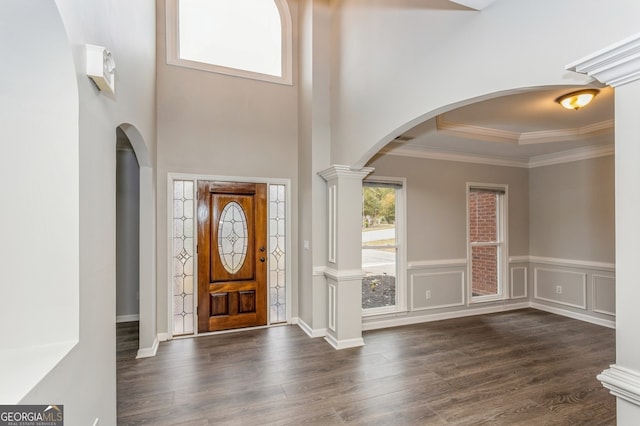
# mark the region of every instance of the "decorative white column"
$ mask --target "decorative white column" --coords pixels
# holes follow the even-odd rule
[[[567,66],[571,70],[589,75],[603,83],[616,88],[615,93],[615,212],[616,238],[616,363],[597,377],[617,398],[617,421],[619,425],[637,425],[640,418],[640,308],[640,277],[637,266],[640,254],[640,189],[640,33],[599,51]]]
[[[325,338],[336,350],[364,345],[362,334],[362,318],[361,309],[363,273],[361,259],[362,197],[362,180],[374,169],[366,168],[355,171],[346,166],[335,165],[319,173],[327,182],[328,205],[327,248],[327,266],[325,273],[327,284],[327,332]]]

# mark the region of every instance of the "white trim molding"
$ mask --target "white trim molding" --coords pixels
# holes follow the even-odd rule
[[[609,389],[611,394],[640,407],[640,374],[634,370],[614,364],[597,376],[597,378],[605,388]]]
[[[408,262],[408,270],[421,269],[433,268],[456,267],[462,267],[467,265],[467,260],[464,258],[460,258],[458,259],[450,259],[432,260],[428,260],[412,261]]]
[[[336,270],[332,268],[326,267],[324,270],[325,277],[329,278],[338,282],[346,280],[360,280],[366,275],[362,269],[344,270]]]
[[[327,336],[327,330],[326,328],[318,329],[314,329],[308,325],[305,321],[300,318],[297,318],[297,324],[309,337],[314,338],[323,337]]]
[[[609,311],[598,307],[599,303],[599,296],[600,292],[598,290],[598,279],[603,279],[613,281],[610,285],[613,289],[614,311],[615,309],[615,277],[595,274],[592,274],[591,278],[592,282],[592,308],[593,312],[609,315],[615,317],[615,312]]]
[[[529,132],[516,132],[493,128],[472,125],[447,121],[441,116],[436,116],[436,123],[437,131],[446,134],[469,139],[520,145],[541,144],[545,143],[566,141],[582,139],[586,136],[592,136],[607,133],[613,133],[615,120],[611,119],[581,127]]]
[[[535,263],[552,265],[569,267],[589,269],[609,271],[615,271],[615,263],[579,260],[545,257],[529,256],[529,263]]]
[[[120,323],[129,322],[139,321],[139,314],[132,314],[128,315],[120,315],[116,316],[116,323]]]
[[[328,182],[339,178],[356,179],[361,181],[368,175],[374,171],[374,168],[370,167],[365,167],[361,169],[357,170],[352,170],[349,166],[341,165],[333,165],[328,168],[318,173],[324,180]]]
[[[585,310],[587,309],[587,275],[586,273],[570,271],[558,269],[538,268],[534,268],[534,298],[540,300],[568,306]],[[561,300],[542,297],[538,295],[538,271],[541,271],[562,274],[577,275],[582,278],[581,288],[582,286],[582,305],[566,302]]]
[[[438,309],[465,305],[465,293],[466,286],[465,275],[465,271],[456,271],[443,272],[421,273],[412,274],[410,281],[411,290],[410,299],[411,299],[410,306],[410,311],[413,312]],[[420,307],[414,307],[415,295],[414,286],[415,288],[414,278],[421,277],[444,276],[443,275],[460,275],[460,300],[452,303]]]
[[[374,321],[363,322],[363,330],[371,330],[423,323],[451,319],[502,312],[524,309],[530,307],[530,302],[521,302],[519,303],[510,303],[508,304],[502,303],[495,305],[476,308],[467,308],[463,310],[423,315],[408,316],[396,314],[392,316],[379,317]]]
[[[159,338],[156,336],[151,347],[147,348],[140,348],[137,353],[136,359],[151,357],[155,356],[159,345]]]
[[[358,338],[338,340],[330,334],[327,334],[324,338],[334,349],[338,350],[351,348],[363,346],[365,345],[363,338]]]
[[[510,295],[511,299],[528,298],[528,270],[527,266],[519,266],[517,267],[510,267]],[[524,270],[523,278],[524,276],[524,294],[519,296],[514,296],[514,285],[513,287],[514,279],[514,270]]]
[[[571,311],[564,309],[541,304],[540,303],[530,302],[529,306],[534,309],[535,309],[551,313],[586,322],[602,326],[613,329],[617,328],[616,327],[615,321],[600,318],[576,312]]]
[[[615,87],[640,79],[640,32],[565,66],[566,69],[587,75],[601,82],[610,86]]]

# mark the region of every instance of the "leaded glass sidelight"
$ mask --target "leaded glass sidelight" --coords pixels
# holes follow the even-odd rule
[[[173,185],[173,219],[172,242],[173,248],[172,252],[173,260],[172,274],[173,300],[173,335],[188,334],[193,333],[194,315],[193,309],[194,303],[194,192],[194,182],[189,180],[174,180]]]
[[[285,261],[286,239],[286,186],[279,184],[272,184],[269,188],[269,247],[270,251],[269,262],[270,311],[270,323],[286,322],[286,265]]]
[[[222,210],[218,226],[218,248],[221,260],[224,267],[228,273],[233,274],[237,273],[243,265],[246,258],[248,243],[247,218],[241,205],[234,201],[230,201]]]

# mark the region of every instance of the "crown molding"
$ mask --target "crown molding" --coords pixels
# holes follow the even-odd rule
[[[510,167],[527,168],[532,168],[565,163],[613,155],[615,153],[613,145],[609,145],[596,147],[587,147],[551,154],[532,157],[528,160],[522,159],[510,159],[461,153],[458,152],[438,150],[407,145],[403,145],[392,149],[384,149],[380,152],[386,155],[437,160]]]
[[[585,74],[603,83],[613,87],[620,86],[634,81],[640,79],[640,32],[574,62],[566,65],[566,69],[575,72]]]
[[[486,156],[462,153],[458,152],[440,150],[404,145],[391,150],[385,148],[380,152],[387,155],[437,160],[490,165],[512,167],[528,168],[528,160],[514,160],[510,159]]]
[[[509,143],[523,145],[558,142],[580,139],[586,137],[610,132],[613,133],[615,122],[613,119],[607,120],[582,127],[530,132],[514,132],[447,121],[439,116],[436,119],[436,126],[438,131],[450,135],[470,139],[504,143]]]
[[[470,125],[462,123],[458,123],[444,120],[441,116],[436,116],[436,125],[437,131],[450,135],[470,139],[506,143],[518,144],[520,133],[485,127]]]
[[[614,155],[615,151],[613,144],[603,146],[580,148],[568,151],[551,154],[532,157],[530,158],[528,167],[533,168],[545,166],[572,162],[607,156]]]

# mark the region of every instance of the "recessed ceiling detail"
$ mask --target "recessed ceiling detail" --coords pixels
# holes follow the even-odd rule
[[[509,143],[521,145],[547,143],[568,141],[581,139],[586,137],[599,135],[607,133],[613,133],[615,120],[611,119],[581,127],[527,132],[518,132],[453,122],[444,120],[441,116],[437,116],[436,121],[437,131],[449,135],[474,140],[480,140],[492,142]]]

